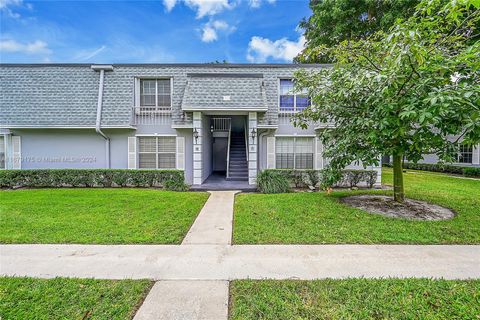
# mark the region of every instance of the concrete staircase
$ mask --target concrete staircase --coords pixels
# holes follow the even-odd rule
[[[227,180],[242,181],[248,181],[248,165],[247,161],[246,152],[245,137],[243,132],[232,132],[231,135],[230,151],[229,166],[229,177],[227,177]]]

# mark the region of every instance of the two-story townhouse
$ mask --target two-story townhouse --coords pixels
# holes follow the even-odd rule
[[[291,115],[309,106],[309,99],[305,94],[293,92],[292,74],[299,68],[314,69],[329,67],[325,65],[277,64],[130,64],[100,65],[69,64],[2,64],[0,68],[0,152],[4,155],[0,167],[16,169],[61,168],[183,169],[187,183],[199,186],[213,173],[224,175],[227,180],[247,181],[254,186],[258,170],[269,168],[322,169],[325,164],[322,152],[322,145],[317,135],[322,126],[314,124],[305,130],[292,126]]]

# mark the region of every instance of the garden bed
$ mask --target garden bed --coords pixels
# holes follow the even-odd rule
[[[352,207],[364,210],[371,213],[393,218],[399,218],[417,220],[426,220],[430,221],[447,220],[453,218],[456,214],[451,210],[437,205],[422,201],[407,199],[402,203],[396,202],[391,196],[373,195],[355,195],[341,198],[340,201]]]

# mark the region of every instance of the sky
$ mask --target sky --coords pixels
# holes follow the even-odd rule
[[[0,62],[5,63],[203,63],[226,60],[230,63],[289,63],[304,46],[304,38],[298,25],[301,20],[311,14],[307,0],[159,0],[137,1],[52,1],[0,0]]]

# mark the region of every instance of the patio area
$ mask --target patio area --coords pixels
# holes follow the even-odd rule
[[[205,191],[210,190],[214,191],[225,190],[236,190],[246,192],[252,192],[256,191],[256,186],[250,185],[249,186],[248,181],[238,181],[226,180],[225,174],[220,172],[213,172],[201,185],[197,186],[192,186],[190,190],[195,191]]]

